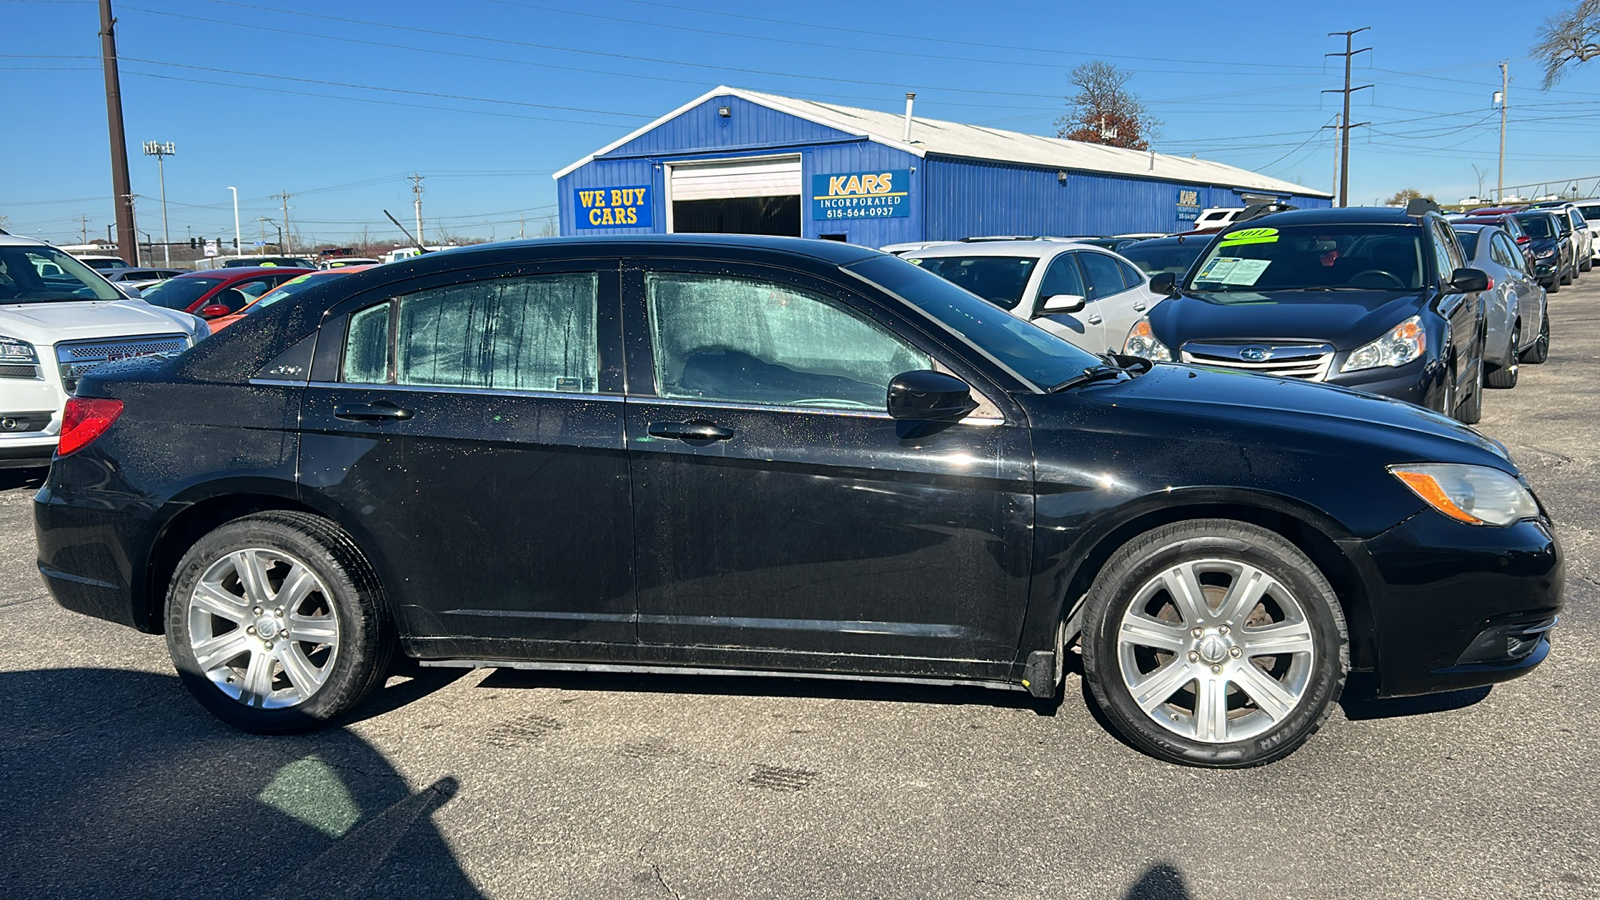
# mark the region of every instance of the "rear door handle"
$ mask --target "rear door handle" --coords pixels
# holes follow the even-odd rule
[[[411,419],[415,414],[412,410],[399,407],[387,401],[377,401],[370,404],[355,404],[336,406],[334,414],[336,418],[352,421],[386,421]]]
[[[1098,314],[1092,314],[1087,317],[1087,324],[1098,325],[1103,323],[1103,318]]]
[[[1131,306],[1135,311],[1142,312],[1146,310],[1146,304],[1142,301],[1137,301]]]
[[[717,441],[730,439],[734,434],[733,430],[710,422],[700,421],[651,423],[647,429],[650,436],[689,441],[697,440],[704,441]]]

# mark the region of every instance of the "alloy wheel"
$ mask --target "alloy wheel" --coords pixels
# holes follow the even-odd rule
[[[1313,631],[1304,607],[1288,588],[1263,570],[1236,560],[1205,559],[1178,564],[1152,577],[1140,590],[1119,623],[1116,639],[1119,667],[1123,681],[1137,707],[1161,728],[1186,739],[1215,744],[1240,741],[1262,734],[1294,712],[1308,689],[1314,670],[1316,648]]]
[[[339,651],[339,626],[328,588],[307,563],[276,549],[248,548],[231,552],[214,561],[202,574],[191,595],[188,613],[189,646],[201,672],[223,693],[249,707],[279,709],[300,705],[316,693],[332,673]]]

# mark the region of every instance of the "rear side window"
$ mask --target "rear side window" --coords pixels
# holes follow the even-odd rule
[[[1124,280],[1119,261],[1109,255],[1092,252],[1083,252],[1078,254],[1086,275],[1089,287],[1088,297],[1091,301],[1108,297],[1126,290],[1129,286]]]
[[[594,392],[598,383],[597,330],[598,276],[592,272],[486,280],[421,291],[357,313],[351,318],[342,368],[342,379],[348,382],[533,391]]]

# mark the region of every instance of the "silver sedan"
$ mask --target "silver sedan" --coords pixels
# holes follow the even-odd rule
[[[1487,334],[1483,357],[1486,367],[1485,383],[1490,387],[1511,388],[1517,383],[1519,363],[1543,363],[1548,355],[1549,325],[1546,291],[1526,268],[1524,257],[1509,235],[1496,225],[1453,225],[1470,267],[1482,269],[1490,275],[1493,287],[1484,296],[1487,321]]]

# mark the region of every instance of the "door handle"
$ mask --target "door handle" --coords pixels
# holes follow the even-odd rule
[[[1142,312],[1146,310],[1147,306],[1143,301],[1137,301],[1131,306],[1135,311]]]
[[[1086,319],[1087,323],[1093,325],[1101,325],[1104,319],[1098,314],[1091,314]]]
[[[648,424],[647,431],[651,436],[672,439],[690,441],[717,441],[730,439],[734,434],[733,430],[710,422],[700,421],[670,422]]]
[[[411,419],[415,415],[412,410],[399,407],[387,401],[377,401],[370,404],[360,404],[342,405],[335,408],[334,417],[351,421],[381,421],[404,420]]]

